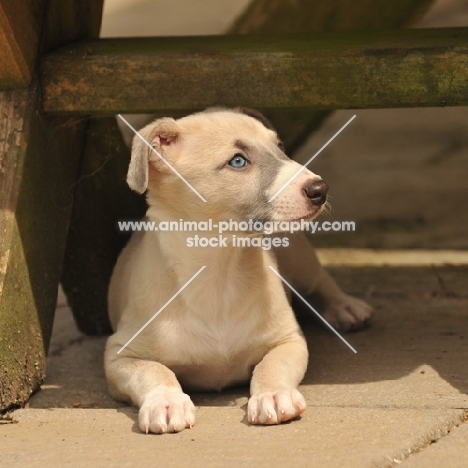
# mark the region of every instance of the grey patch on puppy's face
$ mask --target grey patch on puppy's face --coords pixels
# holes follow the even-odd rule
[[[270,130],[271,145],[268,147],[262,146],[251,149],[251,151],[256,151],[259,156],[255,158],[258,172],[257,175],[257,190],[254,203],[248,203],[240,206],[244,213],[245,219],[249,219],[263,221],[269,221],[273,218],[274,207],[269,201],[270,197],[268,193],[270,188],[274,183],[284,165],[292,161],[284,154],[284,147],[282,143],[279,139],[273,126],[269,120],[260,112],[254,109],[243,107],[236,109],[242,114],[254,119],[260,123],[268,130]],[[245,147],[247,145],[241,144]]]
[[[264,222],[272,220],[274,207],[269,201],[268,191],[276,179],[282,167],[287,164],[288,158],[279,150],[276,152],[267,152],[262,148],[256,150],[260,152],[266,152],[256,159],[256,180],[255,185],[257,189],[254,194],[255,200],[251,199],[242,207],[245,219],[259,220]]]
[[[235,141],[234,146],[239,149],[244,156],[254,164],[255,180],[254,184],[255,189],[254,193],[250,193],[248,201],[240,200],[236,203],[236,207],[242,215],[243,220],[250,220],[268,221],[272,219],[273,211],[273,207],[269,201],[268,191],[276,179],[282,167],[286,164],[291,161],[284,153],[282,149],[282,144],[278,138],[270,122],[259,112],[251,109],[239,108],[240,113],[252,118],[259,123],[267,130],[263,132],[263,138],[251,143],[241,138]],[[248,133],[244,136],[248,138]]]
[[[311,203],[306,194],[305,188],[313,181],[321,180],[321,178],[306,168],[303,168],[284,154],[284,146],[281,141],[277,139],[277,150],[260,164],[260,197],[257,214],[267,214],[261,219],[275,221],[314,218],[323,211],[323,207],[316,208]],[[264,115],[255,110],[240,107],[239,111],[259,121],[266,128],[274,131],[272,124]],[[270,203],[269,201],[272,197],[276,197]],[[251,216],[253,220],[257,216]]]

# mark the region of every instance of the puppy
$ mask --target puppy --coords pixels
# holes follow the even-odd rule
[[[190,239],[214,235],[200,231],[136,232],[118,259],[111,279],[108,298],[110,319],[115,332],[108,340],[105,353],[105,370],[112,397],[139,406],[139,427],[144,432],[164,433],[181,431],[195,424],[195,407],[184,390],[216,390],[250,381],[250,396],[247,413],[250,424],[276,424],[296,418],[306,409],[306,401],[297,389],[305,373],[308,361],[307,347],[280,279],[269,267],[276,269],[305,294],[316,294],[324,301],[326,317],[336,326],[347,329],[360,327],[371,318],[372,310],[368,305],[343,293],[323,269],[306,239],[298,233],[289,238],[291,248],[279,248],[279,266],[272,250],[246,245],[239,247],[234,241],[234,236],[262,239],[258,232],[230,232],[225,245],[210,247],[194,246]],[[226,221],[289,221],[315,218],[324,210],[328,187],[320,177],[305,168],[293,181],[287,182],[302,167],[285,156],[276,133],[260,114],[242,109],[210,109],[176,120],[166,118],[155,121],[141,130],[140,135],[159,153],[153,152],[137,135],[134,140],[127,180],[129,187],[140,193],[147,191],[147,220],[156,223],[185,220],[203,223],[210,219],[216,224]],[[206,199],[206,204],[194,193],[193,188]],[[270,198],[286,185],[270,203]]]

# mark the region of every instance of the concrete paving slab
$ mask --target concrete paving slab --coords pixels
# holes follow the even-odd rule
[[[18,423],[0,427],[0,441],[2,449],[2,462],[11,467],[71,466],[75,467],[108,466],[130,467],[152,465],[178,468],[187,466],[202,467],[241,467],[246,466],[273,467],[286,466],[309,467],[382,467],[391,466],[431,439],[437,439],[460,421],[464,412],[460,410],[413,410],[345,408],[309,408],[300,421],[273,427],[253,427],[245,424],[245,410],[239,407],[208,407],[198,408],[198,423],[193,429],[177,434],[169,434],[162,436],[140,434],[136,426],[137,411],[129,409],[112,410],[88,409],[19,410],[14,416]]]
[[[425,466],[453,467],[452,462],[425,465],[424,451],[437,449],[436,458],[454,450],[453,459],[462,460],[459,453],[465,436],[462,424],[468,413],[468,383],[465,364],[468,354],[467,287],[468,268],[460,267],[381,268],[332,268],[332,273],[349,292],[368,299],[377,307],[377,314],[373,326],[362,332],[344,336],[359,351],[355,355],[333,335],[312,318],[303,316],[301,320],[308,340],[311,357],[307,374],[301,387],[309,406],[300,420],[278,427],[249,427],[244,419],[248,388],[242,387],[219,393],[200,393],[191,395],[198,412],[194,429],[173,435],[157,436],[140,434],[136,424],[137,410],[115,401],[108,396],[102,365],[102,356],[106,338],[85,337],[76,330],[69,309],[62,308],[58,310],[45,386],[31,400],[28,408],[13,412],[14,425],[5,420],[0,426],[1,461],[11,466],[135,466],[154,461],[165,466],[256,466],[383,467],[412,462]]]
[[[366,249],[318,248],[316,251],[322,265],[327,266],[351,266],[355,267],[366,266],[414,266],[416,267],[427,266],[462,265],[468,265],[468,251],[464,250],[445,250],[441,249],[435,250],[405,250],[383,249]]]

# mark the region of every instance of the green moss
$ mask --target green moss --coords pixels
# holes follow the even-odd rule
[[[44,107],[48,112],[110,114],[124,112],[137,113],[197,109],[214,105],[236,106],[240,104],[263,109],[317,109],[397,107],[455,105],[468,105],[468,82],[464,79],[468,74],[468,28],[455,29],[339,32],[316,35],[243,36],[101,40],[74,45],[46,57],[42,65],[45,96]]]
[[[5,266],[0,299],[0,411],[12,406],[24,403],[44,378],[46,354],[51,333],[57,295],[57,290],[72,200],[67,194],[76,180],[79,157],[81,152],[80,139],[80,126],[70,125],[71,120],[43,118],[37,110],[37,93],[33,89],[0,94],[0,109],[10,116],[12,123],[13,144],[8,145],[6,155],[6,171],[0,176],[9,180],[4,193],[8,203],[3,206],[0,229],[8,234],[1,246],[0,259],[8,251],[8,260]]]

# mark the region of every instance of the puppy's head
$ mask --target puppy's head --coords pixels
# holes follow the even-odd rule
[[[232,110],[212,109],[176,120],[168,118],[157,120],[143,128],[134,139],[127,181],[131,188],[140,193],[147,191],[150,208],[175,218],[193,219],[234,220],[289,221],[314,218],[323,210],[328,188],[321,178],[287,157],[284,153],[282,144],[268,120],[260,113],[242,108]],[[204,203],[190,188],[194,188],[208,201]]]

